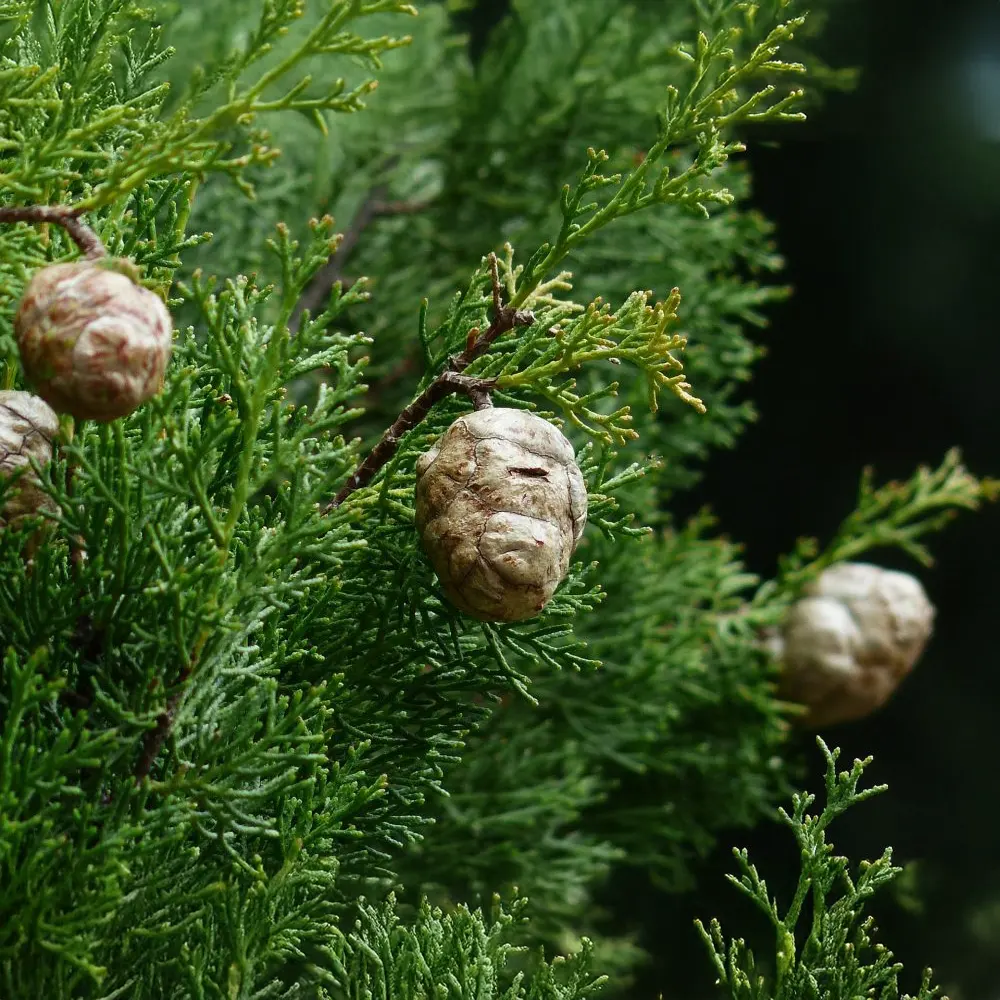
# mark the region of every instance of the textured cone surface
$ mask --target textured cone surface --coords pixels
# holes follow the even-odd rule
[[[26,515],[34,514],[51,506],[51,500],[39,486],[37,477],[31,466],[31,459],[44,466],[51,460],[53,440],[58,431],[58,415],[40,398],[30,393],[17,391],[0,391],[0,478],[4,481],[15,479],[9,488],[5,489],[0,523],[6,524]]]
[[[782,662],[781,691],[784,698],[806,705],[808,713],[798,721],[805,725],[820,727],[864,717],[883,705],[915,664],[932,632],[934,610],[919,581],[914,576],[862,563],[844,563],[828,568],[791,609],[782,629],[780,644]]]
[[[81,419],[110,420],[126,415],[160,391],[172,346],[172,319],[163,301],[108,264],[90,260],[44,267],[31,278],[15,318],[15,331],[25,373],[40,395],[55,409]]]
[[[570,559],[586,525],[587,492],[570,443],[553,424],[528,412],[505,408],[486,408],[456,419],[434,448],[417,459],[416,521],[423,545],[449,599],[464,613],[484,621],[517,621],[532,617],[543,609],[568,571]]]

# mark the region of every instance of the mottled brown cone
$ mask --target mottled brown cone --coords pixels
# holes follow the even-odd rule
[[[841,563],[828,568],[790,610],[780,635],[771,646],[782,662],[781,693],[785,699],[805,705],[809,711],[797,720],[800,724],[816,728],[865,717],[883,705],[915,664],[931,634],[935,611],[918,580],[913,576],[862,563]]]
[[[33,276],[26,289],[15,318],[15,330],[25,374],[40,394],[55,410],[83,419],[107,421],[126,415],[160,391],[172,347],[172,321],[166,306],[156,295],[137,284],[112,262],[90,260],[44,267]]]
[[[0,525],[9,524],[27,515],[35,514],[52,507],[52,501],[40,487],[38,478],[31,466],[31,458],[44,467],[52,458],[52,442],[58,431],[58,416],[42,399],[30,393],[17,391],[0,391],[0,480],[15,480],[5,492],[0,515]]]
[[[568,571],[570,558],[583,533],[587,515],[587,491],[569,441],[549,422],[526,411],[503,408],[485,408],[459,418],[417,463],[416,523],[425,549],[449,599],[468,616],[487,621],[520,621],[541,612]]]

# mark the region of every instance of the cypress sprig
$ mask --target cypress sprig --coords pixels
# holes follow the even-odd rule
[[[134,261],[145,283],[170,303],[178,331],[163,393],[118,422],[76,424],[38,475],[53,509],[0,533],[0,991],[4,997],[292,997],[390,994],[577,1000],[602,986],[589,963],[627,975],[635,946],[596,935],[595,888],[626,858],[677,890],[722,829],[759,820],[786,786],[786,722],[759,639],[818,567],[888,540],[917,553],[944,509],[970,507],[995,491],[952,463],[889,491],[869,490],[825,554],[795,556],[775,581],[758,582],[707,516],[675,525],[665,510],[709,448],[731,443],[750,414],[737,389],[758,351],[745,334],[780,291],[766,285],[780,265],[767,225],[746,208],[748,182],[735,156],[758,123],[795,120],[800,67],[782,54],[803,21],[784,0],[623,6],[615,0],[546,0],[514,5],[474,73],[444,7],[383,0],[261,0],[249,10],[164,4],[151,14],[124,0],[15,1],[3,7],[0,83],[0,351],[5,389],[24,384],[10,320],[31,272],[97,246]],[[507,626],[463,618],[442,593],[413,532],[415,460],[487,389],[504,405],[539,409],[573,437],[590,494],[590,522],[566,581],[539,617]],[[46,541],[26,560],[25,539],[45,521]],[[532,899],[494,910],[496,893]],[[364,461],[387,427],[392,446]],[[396,29],[413,24],[412,48]]]
[[[780,906],[744,850],[733,851],[740,874],[727,878],[758,907],[772,926],[776,940],[772,971],[769,975],[742,940],[725,941],[719,922],[713,919],[707,929],[699,920],[696,927],[709,948],[719,979],[734,1000],[790,1000],[800,998],[839,1000],[859,996],[899,997],[898,977],[903,967],[893,960],[892,952],[876,942],[874,922],[864,911],[870,898],[903,871],[891,863],[892,853],[889,848],[874,862],[862,862],[853,873],[846,858],[836,856],[827,838],[827,828],[843,812],[886,790],[885,784],[859,789],[859,782],[873,759],[855,760],[849,771],[837,772],[838,749],[831,751],[821,739],[817,740],[826,761],[826,804],[819,813],[808,812],[815,802],[814,794],[795,794],[791,813],[781,809],[779,814],[792,833],[800,852],[801,870],[793,897],[787,908]],[[940,992],[931,985],[931,971],[925,971],[916,1000],[930,1000]]]

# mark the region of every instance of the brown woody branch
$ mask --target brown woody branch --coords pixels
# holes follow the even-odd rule
[[[438,375],[399,415],[326,508],[326,512],[336,508],[356,490],[367,485],[395,454],[403,436],[421,422],[436,403],[456,392],[464,392],[478,409],[491,405],[489,394],[495,387],[495,380],[477,378],[463,374],[464,370],[487,350],[498,337],[518,326],[530,326],[535,317],[529,310],[518,310],[503,304],[497,259],[492,253],[488,257],[491,275],[493,300],[493,319],[488,329],[482,333],[476,328],[470,329],[464,351],[450,359],[449,368]]]
[[[322,308],[335,284],[342,279],[344,264],[356,245],[361,234],[376,216],[376,207],[379,201],[374,192],[361,205],[341,239],[336,249],[327,262],[315,275],[296,303],[289,321],[289,329],[293,334],[297,331],[303,313],[308,310],[312,315]],[[383,187],[375,191],[384,191]]]
[[[177,679],[177,690],[171,695],[163,712],[157,718],[155,727],[144,734],[142,748],[134,773],[136,783],[140,784],[149,773],[153,763],[172,728],[177,709],[183,694],[183,689],[193,670],[193,661],[187,664]]]
[[[153,763],[171,729],[180,694],[176,694],[169,699],[166,709],[157,718],[156,726],[144,735],[140,756],[136,766],[134,775],[136,784],[140,784],[149,773]]]
[[[52,223],[63,227],[88,259],[95,260],[107,256],[107,249],[94,230],[80,220],[80,210],[67,206],[29,206],[0,208],[0,223],[12,222]]]

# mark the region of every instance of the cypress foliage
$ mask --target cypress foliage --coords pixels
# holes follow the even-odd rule
[[[723,829],[760,821],[789,792],[788,717],[760,638],[825,566],[892,544],[927,562],[924,535],[996,492],[950,456],[902,484],[862,483],[857,507],[827,544],[804,541],[771,581],[754,578],[707,514],[677,524],[668,509],[710,449],[731,446],[753,413],[739,391],[759,351],[748,332],[761,325],[781,263],[737,156],[758,127],[799,120],[810,23],[794,1],[527,0],[514,3],[474,64],[445,4],[370,0],[281,0],[140,8],[129,0],[8,0],[0,4],[2,202],[0,234],[0,358],[3,388],[25,388],[11,321],[26,281],[41,266],[79,256],[71,231],[15,213],[32,204],[72,207],[113,255],[134,259],[147,286],[169,301],[178,331],[163,393],[122,420],[63,422],[53,463],[37,470],[53,510],[0,531],[0,989],[2,997],[494,997],[563,1000],[621,993],[640,954],[630,941],[605,935],[593,895],[617,865],[637,865],[678,890]],[[589,526],[566,581],[541,616],[512,626],[472,621],[447,604],[413,529],[414,462],[471,403],[437,388],[458,355],[501,405],[536,409],[572,437],[589,491]],[[857,798],[861,764],[841,777],[827,748],[828,807],[816,818],[802,795],[788,818],[804,860],[800,895],[783,916],[743,854],[740,881],[777,929],[775,961],[759,977],[751,954],[709,923],[707,960],[735,997],[899,995],[888,952],[871,949],[863,903],[893,872],[887,855],[854,879],[824,841],[826,823]],[[424,419],[404,422],[377,463],[360,464],[383,432],[423,392],[436,400]],[[837,84],[843,75],[817,65],[816,85]],[[799,930],[811,886],[813,928]]]

